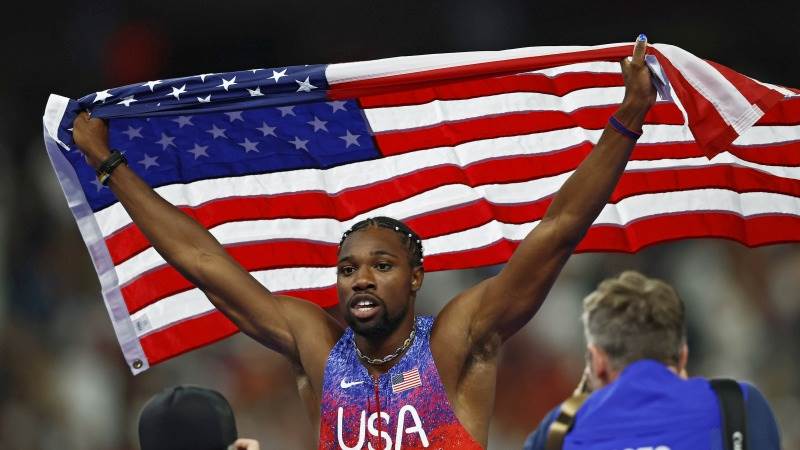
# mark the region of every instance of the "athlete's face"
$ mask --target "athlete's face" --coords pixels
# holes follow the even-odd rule
[[[423,273],[421,268],[411,268],[409,262],[409,253],[398,232],[378,227],[369,227],[352,233],[345,241],[340,250],[337,271],[337,281],[340,309],[349,326],[358,334],[366,336],[386,336],[393,332],[408,315],[413,313],[413,299],[422,282]]]

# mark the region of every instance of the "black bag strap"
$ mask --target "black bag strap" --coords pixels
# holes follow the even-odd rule
[[[711,379],[710,384],[717,396],[722,416],[722,431],[724,448],[727,450],[747,450],[746,413],[744,398],[742,390],[740,385],[737,381],[729,379]]]

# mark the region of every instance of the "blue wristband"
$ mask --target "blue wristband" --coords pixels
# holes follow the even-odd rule
[[[642,134],[631,130],[626,127],[617,119],[612,115],[609,119],[609,123],[616,131],[634,141],[636,141],[640,138]]]

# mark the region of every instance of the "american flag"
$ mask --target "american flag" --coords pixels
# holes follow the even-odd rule
[[[153,81],[98,91],[77,100],[51,95],[43,118],[47,151],[97,270],[104,298],[125,357],[134,374],[181,353],[212,343],[238,331],[205,297],[157,254],[109,190],[101,185],[73,143],[69,128],[82,108],[109,121],[111,146],[124,152],[132,168],[162,196],[207,227],[245,268],[270,290],[304,298],[326,307],[336,304],[334,259],[342,232],[364,217],[386,215],[404,220],[424,238],[425,270],[457,269],[505,262],[519,241],[539,222],[553,195],[597,141],[607,121],[625,92],[617,61],[631,54],[631,43],[589,47],[536,47],[503,51],[414,56],[353,63],[256,69]],[[752,246],[800,240],[800,101],[797,90],[762,83],[667,44],[649,47],[668,83],[665,93],[652,109],[625,175],[578,250],[634,252],[650,244],[681,238],[721,237]]]
[[[391,379],[392,391],[396,394],[422,385],[419,372],[417,368],[408,371],[393,375]]]

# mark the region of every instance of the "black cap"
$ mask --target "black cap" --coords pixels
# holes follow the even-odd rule
[[[140,415],[139,424],[139,435],[141,450],[224,450],[238,438],[233,412],[227,400],[218,392],[208,389],[192,386],[177,386],[165,390],[151,398],[144,407]]]

